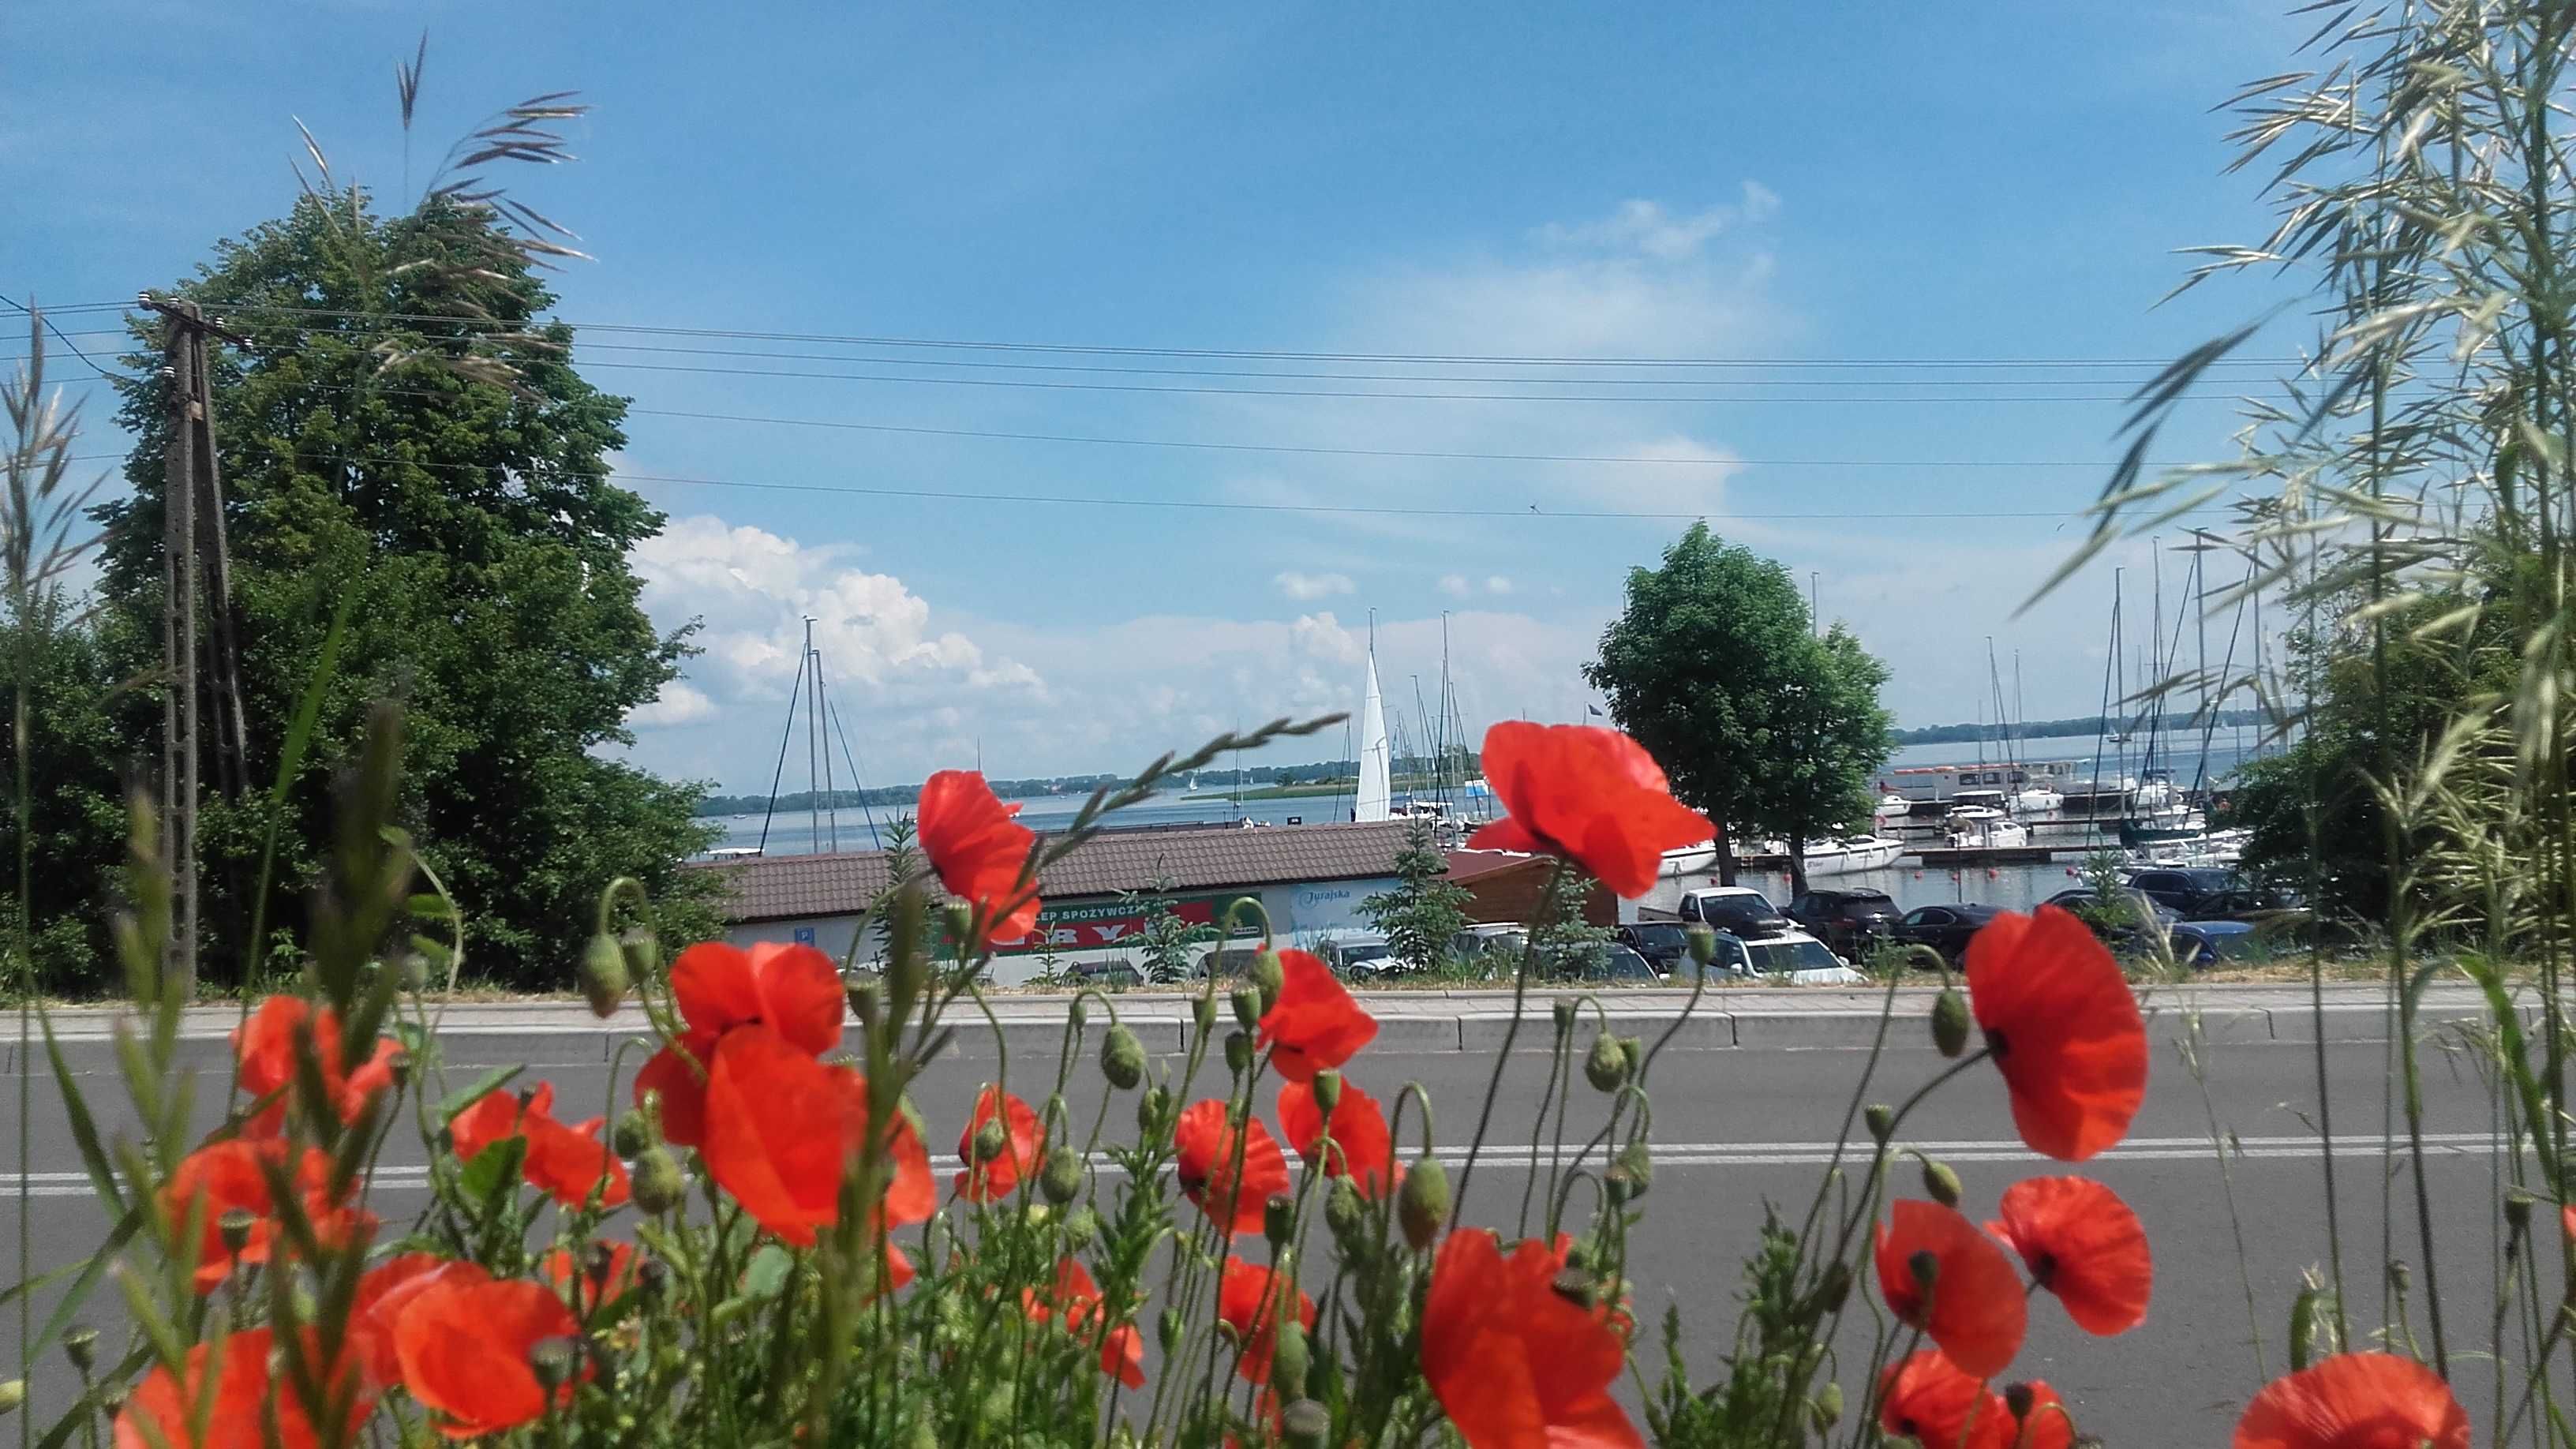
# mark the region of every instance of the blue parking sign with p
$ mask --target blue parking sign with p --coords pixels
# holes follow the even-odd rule
[[[793,928],[793,940],[795,944],[810,946],[816,944],[817,930],[814,926],[800,926]]]

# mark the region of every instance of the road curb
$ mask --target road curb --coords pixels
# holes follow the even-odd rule
[[[1794,1002],[1779,992],[1734,991],[1708,994],[1670,1040],[1675,1050],[1844,1050],[1868,1048],[1878,1037],[1883,1013],[1892,1046],[1920,1045],[1934,991],[1905,987],[1890,1007],[1881,992],[1837,991]],[[2392,1021],[2382,986],[2369,983],[2330,986],[2321,1014],[2303,987],[2251,986],[2145,990],[2140,1005],[2157,1036],[2178,1038],[2193,1029],[2212,1043],[2364,1043],[2390,1040]],[[575,1004],[547,1003],[457,1005],[440,1032],[451,1066],[582,1066],[610,1061],[624,1042],[650,1042],[650,1027],[635,1010],[600,1021]],[[1390,1052],[1490,1054],[1510,1038],[1517,1052],[1552,1049],[1554,993],[1530,992],[1514,1034],[1510,991],[1363,994],[1379,1025],[1374,1046]],[[1069,997],[994,999],[999,1034],[975,1012],[950,1012],[955,1031],[946,1053],[965,1059],[1053,1058],[1062,1046]],[[1576,1041],[1585,1046],[1604,1020],[1614,1035],[1659,1039],[1683,1014],[1684,1001],[1665,991],[1592,993],[1579,1009]],[[1176,1056],[1189,1048],[1192,1024],[1185,994],[1152,993],[1118,997],[1118,1014],[1153,1056]],[[115,1070],[112,1010],[86,1008],[54,1012],[57,1036],[74,1071],[84,1075]],[[210,1007],[190,1011],[180,1031],[179,1061],[198,1070],[223,1066],[238,1007]],[[2428,991],[2416,1013],[2419,1040],[2485,1020],[2485,1001],[2473,991]],[[40,1038],[21,1045],[13,1032],[0,1040],[0,1073],[41,1077],[49,1072]],[[1081,1050],[1094,1051],[1109,1014],[1092,1007]],[[2539,1009],[2526,1001],[2518,1007],[2526,1027],[2536,1025]],[[1221,1016],[1216,1035],[1233,1030],[1232,1019]]]

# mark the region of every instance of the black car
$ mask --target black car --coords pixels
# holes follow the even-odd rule
[[[1658,972],[1669,973],[1677,968],[1687,951],[1686,927],[1674,922],[1639,922],[1617,928],[1617,942],[1644,957]]]
[[[1679,913],[1685,922],[1706,923],[1712,930],[1749,940],[1777,935],[1790,929],[1790,922],[1767,896],[1753,887],[1708,887],[1688,892],[1681,899]]]
[[[1144,977],[1132,961],[1122,958],[1081,963],[1074,967],[1075,976],[1085,985],[1106,988],[1140,987],[1146,984]]]
[[[2199,919],[2222,898],[2245,885],[2242,877],[2233,871],[2215,866],[2142,870],[2129,877],[2129,886],[2186,919]]]
[[[1894,927],[1893,936],[1897,942],[1928,946],[1954,963],[1963,959],[1970,938],[2000,912],[1998,908],[1980,904],[1963,903],[1919,907],[1905,914]]]
[[[1824,942],[1835,954],[1851,961],[1867,957],[1873,944],[1891,938],[1900,915],[1887,893],[1870,888],[1811,890],[1793,900],[1786,909],[1787,917]]]
[[[1605,943],[1580,961],[1568,961],[1560,970],[1561,979],[1652,985],[1663,979],[1648,961],[1636,951],[1623,944]]]
[[[2070,911],[2084,921],[2097,937],[2114,944],[2131,943],[2138,934],[2134,924],[2110,925],[2116,915],[2124,915],[2131,923],[2151,915],[2161,927],[2170,929],[2180,918],[2169,906],[2134,890],[2127,891],[2126,912],[2115,911],[2092,887],[2078,887],[2059,892],[2044,903]]]

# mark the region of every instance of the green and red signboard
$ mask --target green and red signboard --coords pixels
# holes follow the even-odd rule
[[[1038,952],[1042,943],[1060,952],[1117,947],[1143,934],[1147,913],[1141,903],[1112,899],[1043,904],[1035,930],[1016,940],[995,940],[996,950],[1007,955]],[[1192,926],[1214,926],[1228,905],[1247,893],[1231,893],[1166,898],[1175,916]],[[1239,912],[1232,936],[1251,937],[1259,935],[1258,916]]]

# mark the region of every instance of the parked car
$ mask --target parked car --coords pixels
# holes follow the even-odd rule
[[[1691,890],[1682,896],[1677,912],[1685,922],[1702,923],[1745,939],[1774,935],[1789,929],[1791,924],[1776,904],[1758,889],[1744,886],[1722,886]]]
[[[2223,962],[2243,959],[2259,954],[2259,928],[2250,923],[2224,920],[2200,920],[2177,923],[2170,928],[2169,937],[2176,963],[2198,969],[2208,969]]]
[[[1504,974],[1517,969],[1518,958],[1527,947],[1528,929],[1525,924],[1512,922],[1474,923],[1451,937],[1449,955],[1460,962],[1486,961],[1491,969],[1488,974]]]
[[[1725,932],[1715,934],[1715,948],[1709,970],[1712,974],[1739,979],[1802,985],[1863,985],[1869,980],[1812,935],[1793,929],[1774,936],[1749,940]],[[1684,967],[1676,973],[1676,981],[1694,980],[1695,964],[1685,959]]]
[[[1391,950],[1384,936],[1375,934],[1352,934],[1324,937],[1315,941],[1309,949],[1329,968],[1341,975],[1349,976],[1351,967],[1356,964],[1388,956]]]
[[[2205,910],[2230,892],[2244,887],[2245,881],[2237,872],[2221,867],[2190,867],[2140,870],[2129,875],[2128,886],[2175,912],[2180,919],[2203,919]]]
[[[1642,921],[1618,928],[1616,938],[1619,944],[1642,956],[1658,973],[1671,973],[1687,953],[1687,928],[1676,922]]]
[[[1074,974],[1082,984],[1107,989],[1140,987],[1146,984],[1145,976],[1132,961],[1124,958],[1113,958],[1107,960],[1082,962],[1073,967]]]
[[[2306,905],[2304,896],[2292,888],[2243,884],[2221,893],[2188,919],[2242,922],[2256,926],[2268,939],[2303,932],[2313,921],[2314,914]]]
[[[1918,907],[1906,913],[1897,923],[1892,934],[1896,942],[1928,946],[1953,963],[1963,960],[1970,938],[2000,912],[1997,907],[1970,903]]]
[[[1876,944],[1891,937],[1900,915],[1892,899],[1883,891],[1865,888],[1813,889],[1793,900],[1785,910],[1787,917],[1803,930],[1821,939],[1828,948],[1847,959],[1860,959]]]
[[[2135,924],[2111,925],[2114,914],[2124,914],[2131,923],[2152,919],[2168,931],[2180,919],[2172,909],[2134,889],[2126,892],[2126,912],[2118,912],[2092,887],[2076,887],[2057,893],[2044,902],[2069,911],[2085,922],[2097,937],[2114,946],[2133,945],[2140,935]]]
[[[1603,943],[1579,961],[1570,961],[1560,968],[1560,979],[1650,985],[1660,982],[1662,978],[1646,958],[1637,951],[1623,944]]]
[[[1197,963],[1196,976],[1203,980],[1213,974],[1225,979],[1241,979],[1250,969],[1259,948],[1251,946],[1215,948],[1205,952]]]

